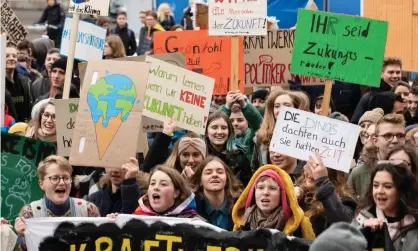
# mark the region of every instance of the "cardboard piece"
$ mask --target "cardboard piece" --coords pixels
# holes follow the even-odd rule
[[[222,36],[245,35],[267,35],[267,0],[236,1],[224,0],[208,0],[209,10],[209,34],[212,36]]]
[[[109,10],[110,0],[68,0],[70,1],[69,5],[69,9],[68,12],[71,13],[84,14],[89,15],[108,16],[109,12]]]
[[[145,88],[147,82],[149,66],[145,63],[131,62],[120,62],[111,60],[101,61],[90,61],[87,68],[83,86],[80,96],[79,106],[72,141],[72,146],[70,156],[70,161],[73,165],[101,167],[119,167],[128,162],[130,157],[136,157],[138,136],[140,130],[141,120],[144,103]]]
[[[363,16],[366,17],[385,21],[389,22],[389,27],[385,52],[385,57],[398,57],[402,59],[402,70],[407,71],[414,72],[418,71],[418,14],[410,13],[413,12],[414,4],[413,0],[398,1],[384,0],[363,0]],[[414,8],[418,10],[418,4],[416,4]]]
[[[152,57],[177,66],[184,68],[185,66],[185,61],[184,56],[180,53],[166,53],[168,54],[149,55]],[[147,117],[142,117],[142,122],[143,132],[161,132],[163,129],[163,122]],[[144,62],[145,62],[146,56],[134,56],[132,57],[128,57],[113,59],[111,60],[120,61]],[[83,83],[86,67],[87,69],[87,63],[80,63],[79,66],[80,77],[81,83]],[[138,143],[138,147],[138,152],[142,152],[139,149],[142,149],[141,143]]]
[[[78,30],[75,53],[75,59],[82,61],[97,60],[101,60],[103,56],[106,39],[107,30],[101,27],[86,21],[80,21],[78,25]],[[70,44],[70,40],[71,28],[73,20],[71,17],[67,17],[65,21],[64,28],[62,35],[61,45],[60,50],[60,55],[68,56]]]
[[[0,198],[1,206],[1,215],[13,225],[16,218],[23,207],[33,201],[40,199],[44,193],[40,188],[38,182],[37,169],[39,162],[56,152],[56,148],[54,144],[13,134],[9,134],[2,132],[1,135],[1,178],[1,194]]]
[[[208,36],[208,30],[196,30],[194,31],[183,31],[179,32],[175,31],[159,32],[155,33],[154,42],[154,53],[157,54],[179,52],[184,55],[186,62],[186,68],[193,71],[215,79],[215,86],[213,95],[226,95],[230,87],[231,63],[231,37],[220,37]],[[239,89],[244,93],[244,68],[243,43],[240,38],[239,47],[239,77]]]
[[[384,54],[388,24],[387,22],[368,19],[345,15],[340,15],[331,13],[305,10],[301,9],[299,12],[292,59],[291,72],[297,74],[320,77],[349,83],[353,83],[376,87],[380,86],[380,82],[381,70]],[[365,74],[358,74],[360,72]]]
[[[58,99],[54,101],[56,112],[56,127],[57,145],[57,149],[58,155],[66,157],[70,156],[71,149],[72,143],[72,138],[76,120],[77,114],[78,109],[79,99]]]
[[[281,86],[284,88],[288,88],[288,80],[295,80],[296,76],[290,72],[290,68],[295,35],[295,30],[285,29],[280,30],[276,30],[268,31],[267,36],[245,36],[244,41],[245,80],[246,87],[258,87]],[[319,78],[303,76],[299,76],[303,85],[320,85],[324,84],[324,80]]]
[[[195,5],[195,9],[194,13],[195,17],[193,21],[194,23],[194,27],[197,28],[197,27],[201,30],[207,30],[208,28],[209,17],[208,14],[208,5],[205,3],[196,3]]]
[[[12,42],[16,45],[25,39],[28,33],[24,25],[23,25],[15,14],[6,0],[2,0],[1,3],[1,20],[0,33],[3,34],[7,34],[7,39]]]
[[[147,87],[145,95],[143,115],[164,122],[175,116],[177,126],[187,130],[192,131],[198,134],[204,134],[214,86],[214,79],[202,75],[189,70],[184,69],[151,57],[147,57],[146,62],[151,63],[149,74]]]
[[[356,125],[329,118],[325,116],[318,115],[293,108],[282,106],[280,110],[270,145],[270,150],[284,154],[298,159],[307,161],[311,155],[315,160],[315,152],[319,153],[325,166],[331,168],[345,172],[349,172],[356,145],[360,131],[360,127]]]
[[[413,14],[418,15],[418,0],[414,0],[413,9]]]
[[[13,251],[16,245],[17,238],[18,238],[16,234],[13,231],[11,226],[5,224],[1,224],[0,227],[0,233],[1,241],[0,243],[1,251]]]

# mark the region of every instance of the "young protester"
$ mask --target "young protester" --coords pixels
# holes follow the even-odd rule
[[[211,224],[223,229],[230,231],[233,229],[233,222],[231,216],[233,206],[243,190],[242,185],[237,179],[230,168],[221,160],[217,157],[209,156],[198,166],[195,173],[190,182],[194,193],[196,194],[197,213],[204,218]]]
[[[106,38],[106,41],[104,49],[104,55],[103,55],[105,59],[112,59],[117,58],[126,57],[126,53],[125,50],[124,45],[120,37],[116,35],[111,35]]]
[[[37,70],[38,66],[37,67],[36,61],[33,57],[34,48],[33,43],[27,40],[23,40],[17,45],[18,55],[18,62],[17,69],[19,73],[23,76],[28,77],[32,83],[36,80],[42,77],[41,72],[40,74]]]
[[[310,111],[310,107],[311,101],[309,95],[302,91],[293,91],[293,95],[294,94],[299,97],[299,98],[301,101],[300,108],[298,109],[309,112]]]
[[[251,162],[251,167],[253,171],[257,170],[259,166],[265,165],[271,163],[271,160],[269,158],[269,149],[270,141],[272,137],[275,126],[276,120],[279,114],[279,110],[281,106],[293,107],[299,109],[301,104],[300,98],[292,92],[281,90],[274,90],[269,96],[266,103],[265,108],[265,112],[263,121],[257,135],[254,140],[255,140],[255,146]]]
[[[147,37],[147,32],[148,28],[146,23],[146,19],[147,13],[150,11],[141,10],[143,11],[140,11],[139,15],[141,26],[141,28],[139,32],[139,42],[137,48],[137,55],[144,55],[146,53],[144,52],[150,49],[148,48],[141,54],[140,49],[141,51],[142,44]]]
[[[146,195],[142,196],[139,202],[139,206],[134,213],[135,215],[154,216],[160,216],[185,218],[203,219],[196,213],[196,203],[194,198],[195,196],[191,191],[186,181],[182,177],[178,171],[171,167],[168,167],[161,165],[154,167],[150,175],[148,191]]]
[[[323,163],[321,158],[318,153],[316,156],[317,162],[312,158],[308,161],[304,168],[304,174],[298,182],[299,186],[295,190],[301,207],[305,212],[305,214],[310,220],[316,236],[320,235],[325,230],[334,223],[342,221],[347,222],[351,222],[354,217],[354,213],[356,209],[357,205],[355,198],[354,192],[347,186],[346,181],[347,176],[344,172],[326,168]]]
[[[157,165],[165,162],[165,166],[173,168],[182,173],[183,177],[187,179],[192,177],[197,166],[203,161],[207,154],[207,148],[204,140],[200,139],[199,135],[192,132],[187,133],[176,142],[171,153],[169,147],[172,141],[172,137],[176,126],[175,119],[171,119],[164,123],[164,128],[162,133],[157,133],[157,134],[145,158],[142,168],[143,172],[150,172],[153,167]]]
[[[224,161],[233,171],[237,178],[245,185],[247,184],[251,177],[250,163],[246,155],[245,149],[243,146],[235,144],[235,137],[233,127],[228,117],[224,113],[217,111],[209,116],[208,119],[205,134],[206,142],[209,154],[217,157]]]
[[[23,208],[15,222],[15,229],[18,234],[22,236],[24,235],[25,227],[25,219],[31,218],[50,217],[99,217],[100,215],[96,206],[92,203],[83,200],[70,197],[69,196],[72,180],[72,167],[68,160],[60,156],[51,155],[44,160],[40,162],[37,170],[40,188],[46,193],[40,200],[32,202],[24,207]],[[25,251],[25,244],[23,239],[20,245]]]
[[[47,24],[46,34],[50,39],[54,41],[56,47],[59,48],[61,44],[61,40],[63,28],[65,21],[66,16],[64,11],[60,4],[55,0],[47,0],[48,5],[45,9],[40,19],[36,24]]]
[[[137,54],[140,55],[145,55],[148,53],[152,52],[152,46],[155,32],[164,31],[166,30],[158,23],[157,19],[158,19],[157,15],[158,14],[153,11],[148,11],[146,14],[146,27],[143,27],[147,30],[146,31],[145,35],[141,35],[139,39],[139,42],[137,50]]]
[[[138,201],[148,186],[148,177],[143,173],[139,171],[138,160],[132,157],[129,162],[120,167],[112,168],[106,168],[106,173],[100,180],[100,185],[101,189],[97,192],[89,196],[88,201],[94,203],[98,208],[102,217],[112,213],[117,213],[132,214],[138,206]]]
[[[269,91],[266,89],[259,89],[252,94],[251,99],[252,105],[259,110],[262,115],[264,114],[265,104],[266,101],[269,94]]]
[[[266,228],[275,229],[280,231],[287,235],[313,240],[315,237],[311,224],[308,218],[304,216],[304,212],[299,206],[294,191],[293,183],[287,173],[279,168],[271,165],[266,165],[258,169],[254,174],[244,191],[239,198],[234,207],[232,213],[232,218],[234,222],[234,231],[241,230],[251,230],[259,228]]]
[[[363,228],[370,228],[373,232],[381,228],[386,224],[393,245],[395,250],[406,251],[414,251],[418,245],[418,201],[417,197],[418,191],[418,185],[416,179],[406,167],[403,163],[398,164],[388,163],[379,163],[374,170],[371,176],[371,180],[367,195],[359,206],[359,212],[353,222],[354,225]]]
[[[403,146],[405,143],[405,121],[402,115],[396,114],[388,114],[381,118],[376,125],[375,135],[373,139],[376,148],[367,149],[372,152],[367,158],[363,158],[363,161],[368,161],[365,159],[371,158],[377,160],[387,160],[388,154],[390,150],[398,146]],[[373,166],[363,164],[353,169],[348,179],[348,184],[352,186],[356,194],[362,197],[366,194],[368,189]]]
[[[360,118],[366,111],[371,110],[377,107],[371,108],[370,103],[373,97],[378,93],[382,92],[391,91],[392,87],[399,81],[401,80],[402,68],[402,61],[398,58],[388,57],[383,60],[381,79],[381,83],[379,88],[371,88],[370,91],[363,95],[360,100],[354,112],[350,122],[356,124]]]
[[[411,90],[408,97],[408,102],[407,109],[411,116],[414,120],[415,123],[417,123],[416,115],[418,106],[418,86],[416,87],[411,87]]]
[[[244,146],[247,152],[247,158],[251,160],[253,152],[254,147],[254,143],[253,138],[255,137],[255,133],[259,128],[262,122],[263,118],[257,109],[249,103],[247,101],[246,96],[242,94],[238,91],[236,92],[230,91],[227,95],[226,101],[226,105],[220,107],[219,110],[227,115],[234,129],[235,141],[236,144]]]
[[[194,30],[193,23],[193,7],[196,1],[194,0],[189,0],[189,4],[188,5],[183,11],[183,16],[180,23],[183,28],[183,30]]]
[[[175,21],[169,4],[165,3],[161,3],[158,8],[157,13],[158,17],[158,21],[163,28],[168,31],[169,30],[175,25]]]
[[[392,88],[392,92],[401,96],[403,100],[404,107],[406,108],[406,105],[407,107],[410,91],[410,86],[407,82],[403,81],[398,81]]]
[[[31,88],[31,94],[33,99],[36,100],[40,97],[48,93],[50,89],[50,78],[52,69],[52,65],[60,58],[59,51],[57,48],[53,48],[48,51],[45,62],[44,68],[45,68],[43,72],[42,73],[43,77],[39,79],[32,83]]]
[[[55,44],[54,41],[45,36],[43,36],[32,40],[33,47],[34,49],[32,52],[33,57],[36,59],[37,66],[40,68],[36,69],[41,72],[41,73],[44,77],[48,77],[48,75],[45,75],[44,67],[48,51],[55,48]]]
[[[417,178],[417,182],[418,180],[418,152],[416,146],[410,144],[406,144],[403,146],[398,146],[394,148],[388,153],[388,157],[387,159],[392,162],[400,161],[404,163],[406,165],[407,169],[411,171],[413,175]]]
[[[49,142],[56,144],[57,140],[56,139],[56,118],[55,105],[52,101],[44,102],[39,106],[40,112],[33,117],[33,118],[29,123],[27,129],[24,134],[25,138],[26,137],[37,139]]]
[[[360,142],[364,145],[366,142],[366,133],[370,125],[375,124],[384,116],[384,111],[380,108],[375,108],[374,110],[365,112],[361,118],[360,119],[358,124],[360,127]]]
[[[49,81],[50,82],[49,91],[45,94],[36,98],[35,104],[42,100],[50,98],[59,99],[61,99],[63,94],[63,90],[65,82],[65,76],[67,69],[66,70],[67,64],[67,59],[65,58],[60,58],[56,61],[55,61],[51,67],[51,73]],[[70,95],[69,93],[70,98],[78,98],[79,94],[76,87],[72,84],[71,83],[70,90]]]
[[[314,114],[322,115],[322,110],[323,96],[318,96],[314,101],[312,105],[312,112],[316,113]],[[330,101],[329,114],[336,111],[336,107],[334,102],[331,98]]]
[[[26,77],[22,76],[18,73],[16,69],[17,61],[17,50],[14,44],[8,43],[5,50],[6,58],[6,65],[4,66],[6,70],[6,90],[10,93],[17,113],[16,122],[27,122],[30,118],[30,113],[32,105],[32,98],[30,92],[30,80]]]
[[[111,34],[110,23],[110,21],[108,17],[100,16],[99,16],[96,21],[95,23],[99,26],[106,29],[107,32],[106,35],[108,38]]]
[[[121,39],[124,45],[126,56],[130,56],[134,55],[137,49],[137,45],[135,36],[134,32],[130,29],[128,27],[127,20],[127,16],[126,12],[120,12],[118,13],[117,14],[116,23],[116,27],[112,30],[112,34],[118,35]]]

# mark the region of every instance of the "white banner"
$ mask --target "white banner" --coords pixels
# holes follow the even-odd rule
[[[326,167],[331,168],[349,173],[351,163],[360,131],[360,127],[356,125],[307,112],[293,108],[281,106],[277,120],[270,146],[270,150],[284,154],[298,159],[307,161],[311,155],[315,160],[315,152],[319,153]]]
[[[110,0],[68,0],[70,1],[69,8],[69,13],[74,13],[90,15],[107,16],[108,16],[109,12],[109,10]]]
[[[163,122],[175,117],[177,126],[184,129],[192,131],[199,134],[204,134],[215,82],[214,79],[151,57],[147,57],[146,62],[151,63],[146,91],[145,94],[143,115]]]
[[[208,0],[209,8],[209,22],[208,27],[210,36],[221,36],[244,35],[246,36],[251,35],[267,35],[267,0],[250,0],[246,1],[240,0]]]
[[[106,38],[107,30],[90,22],[80,21],[78,27],[78,33],[76,42],[75,59],[82,61],[98,60],[102,60]],[[65,21],[64,28],[62,35],[61,45],[60,50],[60,55],[68,56],[70,45],[70,40],[71,28],[73,19],[71,17],[67,17]]]

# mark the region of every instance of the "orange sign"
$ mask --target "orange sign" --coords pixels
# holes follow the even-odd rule
[[[186,68],[195,72],[211,77],[215,79],[215,86],[213,95],[226,95],[229,89],[230,84],[231,66],[231,37],[226,37],[208,36],[208,30],[160,32],[154,33],[154,53],[157,54],[179,52],[184,55],[186,63]],[[235,55],[239,58],[239,88],[244,94],[244,70],[243,41],[240,37],[239,55]]]

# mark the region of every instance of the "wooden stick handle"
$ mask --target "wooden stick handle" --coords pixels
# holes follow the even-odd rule
[[[78,26],[80,18],[80,14],[74,13],[73,16],[72,27],[71,25],[70,41],[69,52],[68,53],[66,70],[64,87],[63,94],[63,99],[69,99],[70,90],[73,71],[74,59],[75,52],[76,48],[76,44],[78,32]]]
[[[325,80],[325,84],[323,100],[322,105],[322,115],[324,116],[328,116],[330,107],[330,103],[332,88],[332,80],[327,80],[329,79]]]
[[[238,80],[239,82],[239,37],[235,36],[231,38],[231,71],[230,86],[229,90],[235,91],[239,89]]]

